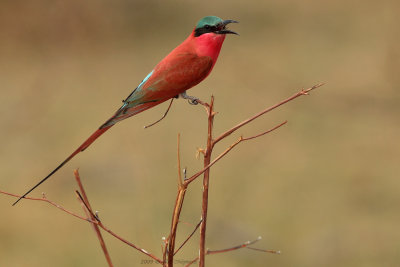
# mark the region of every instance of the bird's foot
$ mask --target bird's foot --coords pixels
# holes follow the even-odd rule
[[[187,99],[189,103],[190,104],[195,105],[199,104],[199,99],[193,96],[190,96],[186,94],[186,91],[178,95],[184,99]]]

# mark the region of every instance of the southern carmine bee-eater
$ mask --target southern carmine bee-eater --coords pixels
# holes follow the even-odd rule
[[[100,136],[118,122],[157,105],[172,98],[180,96],[195,102],[196,98],[186,95],[186,91],[199,83],[209,75],[216,62],[226,34],[238,34],[226,28],[228,24],[238,22],[233,20],[224,20],[215,16],[208,16],[201,19],[187,39],[177,47],[160,62],[154,68],[139,85],[123,102],[123,104],[112,117],[103,124],[81,145],[57,167],[38,183],[18,199],[13,205],[14,205],[41,184],[49,178],[77,154],[83,151],[87,148]]]

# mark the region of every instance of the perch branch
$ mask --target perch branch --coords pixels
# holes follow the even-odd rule
[[[201,213],[200,236],[199,259],[199,267],[205,267],[205,239],[207,222],[208,206],[209,181],[210,172],[210,168],[207,168],[203,174],[203,185],[202,206]],[[214,112],[214,98],[215,97],[211,96],[211,100],[209,105],[207,109],[208,113],[208,124],[207,141],[207,145],[206,150],[204,154],[204,158],[203,162],[204,166],[210,165],[212,152],[213,142],[212,132],[215,113]]]
[[[266,109],[245,120],[223,133],[214,140],[212,134],[214,117],[216,113],[214,111],[214,98],[212,95],[210,104],[201,103],[206,109],[208,116],[207,146],[204,155],[204,169],[187,180],[186,182],[190,183],[202,173],[203,173],[203,192],[201,216],[202,220],[200,227],[200,237],[199,260],[199,267],[205,267],[205,257],[206,253],[205,248],[205,237],[207,220],[208,204],[209,177],[211,164],[211,156],[213,148],[217,143],[245,125],[249,123],[268,112],[302,95],[308,95],[310,91],[324,85],[321,83],[307,89],[303,89],[297,93],[281,102]],[[221,157],[225,156],[232,149],[241,142],[256,138],[261,136],[271,131],[267,131],[248,138],[242,137],[222,153]],[[275,128],[278,128],[287,122],[285,122]],[[218,156],[216,160],[220,159]],[[213,164],[217,161],[213,162]]]

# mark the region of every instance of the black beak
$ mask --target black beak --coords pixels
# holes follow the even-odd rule
[[[232,20],[224,20],[220,25],[220,29],[215,33],[220,34],[234,34],[239,35],[239,34],[226,28],[227,25],[231,23],[239,23],[238,21]]]

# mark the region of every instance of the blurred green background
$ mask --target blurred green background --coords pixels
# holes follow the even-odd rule
[[[230,27],[241,36],[227,36],[219,61],[210,77],[188,93],[207,101],[212,93],[216,99],[215,134],[220,133],[242,120],[306,87],[321,82],[328,83],[308,96],[295,100],[244,128],[217,147],[214,155],[222,151],[240,135],[249,136],[267,129],[284,120],[290,121],[287,125],[270,135],[242,144],[212,169],[210,191],[207,247],[211,249],[225,248],[262,236],[256,247],[281,250],[281,255],[266,254],[246,249],[207,257],[208,266],[398,266],[400,259],[400,181],[399,102],[400,98],[399,1],[224,1],[129,1],[125,0],[109,1],[4,1],[0,2],[0,100],[1,146],[0,190],[21,194],[56,166],[114,112],[125,98],[163,57],[188,36],[196,23],[202,16],[213,15],[241,22]],[[78,166],[93,208],[99,211],[103,223],[127,239],[157,255],[161,254],[162,237],[167,236],[177,187],[176,146],[177,133],[181,133],[182,163],[191,175],[202,167],[202,161],[195,158],[196,147],[205,147],[206,119],[204,109],[181,100],[175,102],[166,120],[145,131],[142,127],[158,119],[167,108],[164,104],[119,124],[32,194],[38,198],[44,191],[49,199],[82,214],[74,193],[76,187],[72,170]],[[0,201],[0,266],[106,266],[97,238],[88,224],[59,211],[44,203],[23,200],[17,207],[11,207],[14,198],[2,195]],[[189,188],[181,219],[186,223],[179,226],[178,244],[188,235],[200,218],[201,179]],[[104,234],[115,266],[140,266],[145,256]],[[176,258],[180,260],[190,260],[197,256],[198,240],[196,236]]]

